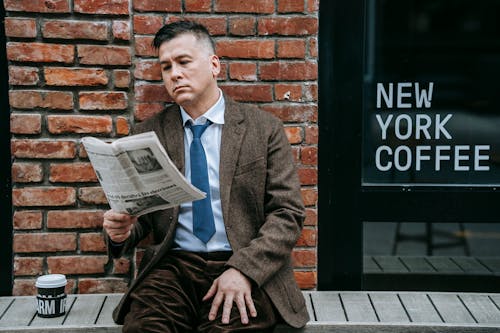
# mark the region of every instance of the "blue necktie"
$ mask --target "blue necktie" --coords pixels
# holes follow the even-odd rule
[[[193,234],[206,244],[215,233],[215,227],[214,218],[211,205],[209,180],[208,175],[208,171],[206,157],[200,138],[203,133],[212,122],[208,121],[203,125],[191,125],[190,128],[193,134],[193,139],[190,148],[191,182],[197,188],[206,193],[206,197],[201,200],[193,201]]]

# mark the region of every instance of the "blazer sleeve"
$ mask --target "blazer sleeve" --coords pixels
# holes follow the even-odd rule
[[[249,245],[236,251],[228,261],[226,265],[236,268],[260,286],[264,284],[285,265],[290,265],[292,250],[300,236],[305,216],[305,211],[301,195],[298,176],[288,140],[281,122],[275,118],[271,118],[271,130],[268,138],[267,155],[267,168],[264,201],[264,222],[260,227],[255,238],[250,241]]]

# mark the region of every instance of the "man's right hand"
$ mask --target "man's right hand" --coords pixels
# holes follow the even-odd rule
[[[132,227],[137,221],[137,217],[133,216],[123,213],[118,213],[112,210],[109,210],[104,213],[103,227],[110,238],[113,242],[118,243],[124,242],[130,236]]]

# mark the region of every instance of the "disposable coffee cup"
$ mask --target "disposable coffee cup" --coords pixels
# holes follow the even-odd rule
[[[37,296],[37,313],[39,317],[49,318],[61,316],[65,314],[67,296],[65,292],[65,287],[67,283],[65,275],[61,274],[50,274],[48,275],[44,275],[37,278],[36,285],[38,293]]]

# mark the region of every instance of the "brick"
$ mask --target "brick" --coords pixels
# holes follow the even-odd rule
[[[317,212],[315,209],[311,209],[310,208],[306,209],[306,218],[304,224],[304,225],[311,226],[316,226],[318,217],[317,216]]]
[[[7,54],[8,60],[22,62],[47,62],[68,63],[72,63],[74,60],[74,45],[69,45],[42,43],[35,42],[31,43],[17,42],[9,42],[7,45]]]
[[[13,220],[14,230],[30,230],[41,229],[43,216],[41,211],[36,211],[31,210],[27,211],[15,211],[13,215]]]
[[[191,20],[202,24],[206,27],[209,32],[211,36],[218,36],[225,35],[227,30],[227,25],[225,17],[210,17],[188,16],[169,16],[167,23],[182,20]]]
[[[47,91],[23,90],[11,90],[9,93],[9,100],[10,104],[13,108],[26,109],[42,108],[66,110],[73,110],[73,94],[69,92]]]
[[[162,16],[152,15],[140,15],[138,14],[133,16],[133,24],[134,28],[133,29],[135,34],[154,34],[164,25],[164,20]]]
[[[73,39],[108,40],[108,26],[106,22],[83,21],[71,20],[49,20],[42,23],[42,33],[44,38]]]
[[[91,116],[57,115],[47,116],[47,125],[49,132],[53,134],[74,133],[112,133],[112,118],[109,116]]]
[[[316,169],[308,168],[299,168],[298,173],[301,185],[317,185],[318,183],[318,176],[317,171]]]
[[[92,65],[92,64],[103,65],[131,65],[131,55],[129,47],[121,46],[112,46],[90,45],[78,45],[77,48],[78,57],[81,64]]]
[[[43,258],[37,257],[15,257],[14,260],[14,276],[38,275],[43,269]]]
[[[318,141],[319,131],[317,126],[307,126],[305,130],[305,143],[308,144],[318,144]]]
[[[19,253],[43,252],[76,251],[76,233],[15,233],[13,240],[13,248],[14,252]]]
[[[75,163],[54,163],[50,164],[50,172],[49,181],[54,183],[57,182],[61,182],[65,183],[72,182],[97,182],[97,178],[93,168],[90,163],[73,162]]]
[[[172,102],[172,100],[168,94],[163,84],[135,84],[135,100],[138,102]]]
[[[229,74],[231,79],[239,81],[257,81],[257,76],[256,72],[257,70],[257,65],[254,63],[242,63],[236,62],[229,65]]]
[[[62,274],[93,274],[104,273],[104,267],[109,257],[102,255],[98,256],[61,256],[49,257],[47,258],[48,270],[49,274],[57,273]]]
[[[97,205],[106,204],[108,203],[104,193],[101,187],[86,187],[82,188],[79,188],[78,191],[78,200],[84,204]]]
[[[24,188],[14,188],[12,191],[12,197],[13,205],[18,207],[21,206],[29,207],[44,206],[67,206],[74,205],[76,201],[76,194],[74,188],[64,187],[26,187]]]
[[[122,293],[126,292],[127,288],[127,281],[123,279],[117,278],[80,278],[78,282],[78,293],[83,294],[91,294],[114,293]]]
[[[41,163],[23,163],[17,162],[12,164],[12,181],[18,183],[41,182],[43,179],[43,171]]]
[[[130,22],[128,21],[121,20],[119,21],[113,21],[112,27],[113,37],[117,40],[121,40],[126,41],[130,40],[131,36],[131,31]]]
[[[181,12],[182,9],[181,4],[181,0],[133,0],[133,7],[136,11],[143,12]]]
[[[13,139],[11,142],[11,151],[13,155],[18,158],[35,158],[52,159],[56,158],[65,159],[63,158],[70,159],[76,157],[76,149],[75,142],[71,141],[50,141],[42,140],[20,139]]]
[[[129,0],[94,0],[90,1],[86,0],[74,0],[74,11],[78,13],[91,14],[99,14],[122,15],[129,15]]]
[[[115,70],[113,71],[114,81],[115,87],[120,88],[128,88],[130,84],[130,72],[127,70]]]
[[[79,68],[57,67],[44,67],[44,73],[46,84],[50,86],[93,86],[106,85],[108,82],[108,77],[105,71],[106,70],[94,68]]]
[[[227,13],[231,12],[236,13],[251,13],[270,14],[274,13],[275,9],[275,1],[273,0],[247,1],[245,0],[215,0],[215,12]]]
[[[261,108],[273,114],[279,118],[284,122],[307,122],[305,121],[313,122],[317,121],[317,105],[295,104],[272,104],[270,105],[265,105],[261,106]]]
[[[19,11],[28,12],[51,13],[69,13],[70,9],[69,0],[4,0],[5,11]]]
[[[296,249],[292,251],[292,258],[294,267],[315,267],[317,260],[316,250],[298,250]]]
[[[134,108],[134,119],[139,122],[143,121],[160,112],[164,109],[164,105],[161,103],[135,103]]]
[[[202,12],[209,13],[211,10],[211,0],[184,0],[184,4],[186,12]]]
[[[316,288],[317,284],[317,273],[314,271],[297,271],[295,272],[294,273],[295,279],[301,289],[312,289]]]
[[[296,146],[292,146],[291,149],[292,157],[295,164],[301,163],[300,162],[300,157],[299,159],[300,151],[300,147]]]
[[[134,77],[137,79],[153,81],[157,81],[162,80],[161,70],[161,66],[157,60],[145,60],[143,61],[138,61],[135,65]]]
[[[301,127],[291,126],[289,126],[284,128],[289,142],[291,144],[298,144],[302,142],[303,138],[303,131]]]
[[[278,0],[278,12],[281,13],[290,13],[295,12],[300,13],[304,11],[304,0]]]
[[[33,67],[9,66],[9,85],[36,85],[39,83],[39,79],[38,68]]]
[[[35,19],[20,19],[7,17],[4,22],[5,26],[5,35],[8,37],[16,37],[29,38],[33,38],[37,36],[37,32],[36,21]]]
[[[304,40],[301,39],[297,40],[278,40],[278,49],[277,54],[278,58],[305,58],[306,50],[306,45]]]
[[[17,114],[12,113],[10,117],[10,125],[11,133],[18,134],[37,134],[41,133],[41,114]]]
[[[116,134],[118,135],[122,135],[124,136],[129,134],[130,132],[130,126],[127,118],[123,117],[117,117],[116,120]]]
[[[307,8],[308,12],[312,13],[320,11],[319,10],[319,0],[307,0]]]
[[[80,109],[85,110],[122,110],[128,108],[128,98],[126,92],[108,91],[101,92],[79,92],[79,99]]]
[[[253,59],[272,59],[275,55],[275,42],[272,40],[250,40],[232,39],[230,40],[221,40],[216,43],[216,52],[219,57]]]
[[[318,47],[317,38],[311,38],[309,41],[309,55],[312,57],[318,57]]]
[[[113,262],[113,267],[112,274],[125,274],[129,272],[130,270],[130,260],[126,258],[121,258],[117,259],[114,259]]]
[[[317,147],[302,147],[301,150],[301,162],[306,165],[317,165],[318,163],[318,151]]]
[[[318,19],[314,17],[305,17],[299,16],[297,17],[269,17],[259,18],[258,23],[258,31],[259,35],[273,35],[296,36],[314,35],[318,33]]]
[[[221,89],[236,101],[266,102],[269,102],[273,100],[272,93],[272,86],[263,84],[253,84],[251,85],[225,85],[221,86]]]
[[[317,80],[318,74],[318,68],[317,63],[309,62],[283,62],[276,62],[264,63],[260,64],[260,76],[262,80],[267,80],[296,81]]]
[[[80,250],[84,252],[106,252],[107,248],[104,240],[103,233],[99,232],[100,233],[84,233],[80,234]]]
[[[286,84],[276,83],[274,87],[276,100],[281,101],[293,101],[297,102],[302,100],[302,86],[299,84]]]
[[[250,36],[256,34],[256,19],[253,17],[235,17],[229,19],[229,33],[233,35],[240,36]]]
[[[227,78],[228,67],[227,63],[223,62],[221,62],[221,67],[219,75],[217,76],[217,80],[226,80]]]
[[[37,295],[37,289],[35,285],[36,281],[35,279],[15,279],[14,282],[12,293],[13,296],[20,296]]]
[[[301,195],[305,206],[312,206],[316,205],[318,197],[318,195],[317,190],[313,189],[302,189],[301,191]]]
[[[93,229],[102,227],[103,217],[104,211],[100,210],[56,210],[47,212],[47,227],[50,229]],[[79,189],[79,193],[80,191],[83,189]]]
[[[152,46],[153,37],[151,36],[135,36],[135,55],[138,56],[144,56],[155,57],[157,56],[157,52]]]
[[[317,231],[314,229],[303,228],[301,235],[298,240],[296,244],[296,246],[315,247],[317,244]]]
[[[315,83],[308,83],[304,85],[304,99],[307,101],[311,101],[315,102],[318,101],[318,85]]]

